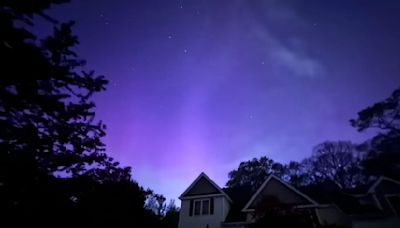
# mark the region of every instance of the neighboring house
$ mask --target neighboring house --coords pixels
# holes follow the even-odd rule
[[[360,203],[371,203],[377,208],[387,215],[400,216],[400,181],[395,180],[387,177],[381,177],[375,181],[368,189],[366,193],[362,194],[355,195]]]
[[[291,185],[283,181],[279,178],[273,175],[270,175],[255,193],[244,207],[242,211],[247,213],[246,220],[248,222],[253,222],[253,218],[255,217],[254,213],[257,206],[261,202],[268,196],[272,196],[279,200],[280,203],[293,206],[298,210],[307,211],[313,218],[315,224],[335,224],[343,226],[349,226],[350,222],[347,216],[333,204],[321,203],[312,199]]]
[[[205,174],[201,173],[180,197],[181,205],[179,228],[247,228],[255,219],[255,212],[258,205],[267,197],[271,196],[277,199],[283,204],[292,206],[299,210],[305,210],[312,218],[316,225],[330,225],[334,224],[344,227],[377,227],[381,228],[390,227],[400,227],[398,218],[400,206],[400,182],[384,177],[380,178],[373,184],[368,189],[366,193],[354,195],[345,194],[337,203],[333,200],[321,200],[317,193],[314,199],[275,176],[270,175],[254,194],[245,197],[245,191],[240,190],[234,194],[231,189],[222,189]],[[358,210],[364,206],[367,208],[376,208],[376,210]],[[239,203],[241,197],[246,200]]]
[[[354,191],[351,195],[356,198],[358,204],[355,210],[351,210],[347,213],[352,216],[353,227],[358,228],[358,227],[383,228],[400,227],[400,181],[395,180],[387,177],[381,177],[368,186],[364,186]]]

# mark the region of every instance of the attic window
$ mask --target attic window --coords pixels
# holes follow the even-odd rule
[[[205,215],[209,215],[210,213],[210,200],[208,199],[204,199],[206,200],[195,200],[194,202],[194,206],[193,210],[194,210],[193,214],[196,216]]]

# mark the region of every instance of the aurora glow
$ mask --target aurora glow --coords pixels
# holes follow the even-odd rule
[[[194,0],[124,1],[90,0],[78,1],[52,9],[49,14],[61,20],[72,19],[76,21],[75,31],[80,38],[79,55],[87,59],[89,67],[106,76],[110,81],[107,91],[96,97],[98,118],[104,120],[108,127],[106,141],[108,152],[123,164],[132,166],[134,177],[139,183],[171,198],[176,198],[200,172],[204,171],[221,186],[225,184],[228,172],[241,162],[264,154],[278,161],[299,160],[309,155],[313,146],[325,140],[349,139],[359,143],[370,135],[356,132],[347,121],[363,108],[384,98],[400,84],[400,13],[400,1],[299,1],[258,0],[254,1],[236,0]]]

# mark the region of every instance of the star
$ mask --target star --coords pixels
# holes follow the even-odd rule
[[[189,50],[185,49],[182,51],[186,54],[188,51]]]

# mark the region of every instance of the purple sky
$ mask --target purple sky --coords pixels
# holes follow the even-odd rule
[[[139,183],[171,198],[176,198],[200,172],[204,171],[222,187],[226,183],[228,172],[238,166],[239,162],[264,155],[280,162],[299,160],[310,155],[312,147],[325,140],[351,140],[359,143],[371,135],[359,133],[349,125],[348,119],[355,117],[357,112],[367,106],[388,96],[400,83],[400,1],[347,1],[219,0],[188,0],[130,1],[84,0],[56,7],[48,13],[61,20],[72,19],[76,21],[75,32],[80,38],[79,55],[88,61],[88,68],[94,68],[97,73],[106,75],[110,82],[107,91],[97,96],[97,114],[108,126],[106,141],[108,152],[123,164],[133,166],[133,176]]]

